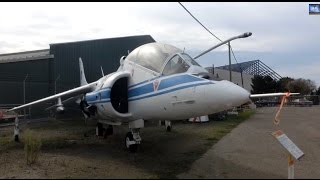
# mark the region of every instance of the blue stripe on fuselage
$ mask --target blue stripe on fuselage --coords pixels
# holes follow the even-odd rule
[[[202,79],[186,74],[182,74],[184,75],[172,76],[164,79],[160,79],[158,89],[156,90],[160,90],[168,88],[173,86],[182,84],[187,83],[198,81],[204,81],[206,80]],[[131,86],[133,87],[130,89],[129,88],[128,96],[130,97],[139,96],[145,94],[150,93],[154,91],[153,86],[153,82],[155,81],[153,81],[139,87],[135,87],[138,85]],[[138,84],[140,84],[139,82]]]
[[[149,95],[136,98],[129,99],[129,101],[133,101],[142,99],[156,96],[163,94],[168,93],[182,89],[185,89],[186,88],[198,86],[210,84],[214,84],[214,83],[209,81],[207,82],[203,82],[195,84],[188,84],[184,86],[177,87],[169,90],[159,92],[150,94]]]
[[[110,98],[111,89],[110,88],[102,91],[101,92],[101,99],[106,99]]]
[[[104,88],[97,91],[86,94],[85,98],[88,103],[90,103],[99,102],[100,100],[99,93],[101,93],[101,101],[104,100],[108,100],[108,98],[110,102],[110,95],[111,89],[109,88]]]
[[[213,82],[205,79],[195,77],[191,75],[185,74],[181,74],[183,75],[177,75],[167,77],[169,78],[160,79],[158,89],[158,91],[173,87],[179,85],[186,84],[186,85],[178,87],[168,90],[160,92],[154,91],[153,86],[153,81],[149,82],[150,83],[145,82],[136,84],[131,86],[131,89],[129,89],[128,94],[129,101],[132,101],[145,98],[159,95],[186,88],[193,86],[196,86],[208,84],[214,84]],[[111,89],[109,88],[103,88],[96,92],[89,93],[86,95],[86,99],[88,103],[96,103],[109,102],[110,100],[110,95]],[[191,84],[187,84],[192,82],[198,82],[200,83]],[[99,98],[99,93],[101,93],[101,101]],[[144,84],[142,83],[147,83],[147,84],[137,87],[139,85]],[[146,96],[142,96],[140,95],[145,95]],[[142,97],[136,97],[140,96]],[[97,96],[98,98],[95,97]]]
[[[128,92],[128,96],[129,98],[132,97],[141,95],[149,93],[154,91],[153,87],[153,83],[150,83],[145,85],[129,90]]]
[[[143,81],[136,84],[134,84],[128,87],[130,89],[137,86],[142,84],[145,83],[152,81],[159,78],[163,77],[164,76],[160,76],[156,77]]]
[[[175,76],[171,78],[167,78],[160,81],[159,84],[160,82],[158,89],[159,90],[165,89],[170,87],[182,84],[187,83],[198,81],[204,81],[206,80],[202,79],[189,75],[184,75],[180,76]]]

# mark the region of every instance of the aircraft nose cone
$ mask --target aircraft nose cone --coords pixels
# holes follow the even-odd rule
[[[211,114],[222,111],[232,109],[233,107],[237,107],[249,101],[250,101],[250,94],[248,91],[241,87],[231,82],[226,80],[221,80],[223,81],[212,81],[209,85],[205,86],[199,88],[199,93],[197,93],[197,100],[198,104],[201,104],[201,109],[196,110],[202,113],[200,114]]]
[[[250,101],[250,93],[245,89],[229,81],[225,81],[227,80],[223,81],[222,82],[225,90],[224,92],[227,98],[228,106],[239,106],[249,101]]]

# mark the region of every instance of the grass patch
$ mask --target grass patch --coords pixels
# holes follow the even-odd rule
[[[27,129],[23,134],[24,147],[26,162],[29,165],[36,163],[36,162],[38,159],[40,152],[42,143],[41,140],[40,136],[35,132],[29,129]]]
[[[147,152],[141,152],[144,153],[143,157],[136,159],[144,166],[141,168],[148,168],[161,179],[166,179],[177,178],[176,176],[181,173],[188,171],[193,162],[198,159],[223,137],[242,122],[254,114],[254,111],[245,111],[236,116],[228,116],[225,120],[215,121],[211,121],[204,123],[188,123],[174,122],[172,132],[168,133],[164,132],[163,129],[146,128],[146,136],[150,137],[149,139],[145,138],[149,143],[153,143],[152,147],[148,148]],[[164,143],[170,144],[164,148]]]
[[[23,143],[12,143],[12,147],[16,149],[23,149],[23,144],[25,145],[25,152],[31,157],[39,156],[40,151],[45,152],[43,156],[48,153],[56,153],[56,152],[73,156],[75,161],[78,156],[90,161],[90,163],[101,163],[103,160],[115,162],[109,166],[115,169],[120,168],[127,168],[125,165],[138,168],[143,172],[147,172],[150,176],[143,178],[158,178],[162,179],[177,178],[178,174],[188,171],[194,161],[198,159],[212,147],[216,143],[238,125],[253,114],[253,111],[244,111],[233,117],[230,116],[223,120],[217,121],[211,120],[205,123],[193,123],[185,121],[172,121],[173,128],[171,132],[166,132],[164,125],[159,127],[157,122],[150,121],[145,123],[146,128],[141,129],[142,144],[140,146],[137,153],[129,153],[124,146],[124,138],[129,126],[125,124],[119,127],[115,127],[115,134],[105,139],[97,139],[95,136],[95,123],[92,123],[87,129],[84,125],[83,121],[75,119],[74,121],[51,121],[44,123],[31,124],[27,127],[32,129],[29,135],[27,130],[21,134]],[[1,147],[1,143],[6,144],[9,140],[13,142],[12,131],[0,136],[0,149],[8,150],[9,148]],[[57,164],[69,171],[74,171],[81,172],[82,169],[74,169],[68,161],[58,159]],[[99,169],[91,172],[93,177],[99,178]],[[29,143],[24,139],[29,136],[36,140],[30,140]],[[84,137],[84,132],[87,132],[90,136]],[[61,177],[56,174],[52,178]],[[73,175],[67,176],[64,177],[73,178]],[[113,176],[112,172],[107,179]],[[38,139],[37,135],[41,137],[41,141]],[[116,162],[121,162],[121,167]],[[32,146],[32,142],[37,145]]]
[[[1,137],[0,138],[0,145],[6,145],[12,143],[13,139],[13,137],[5,136]]]
[[[184,164],[189,166],[181,166],[181,164],[177,167],[175,172],[173,173],[167,173],[165,177],[176,178],[177,173],[178,174],[187,171],[192,163],[193,162],[198,159],[208,150],[216,143],[222,138],[230,132],[237,126],[242,122],[247,119],[256,112],[251,110],[249,111],[240,112],[238,116],[227,116],[226,120],[214,121],[210,121],[208,125],[204,124],[197,124],[200,125],[206,125],[206,127],[200,128],[199,129],[195,128],[194,128],[193,132],[193,136],[199,140],[202,140],[204,146],[198,146],[195,151],[183,153],[185,156],[183,161],[180,161]],[[197,127],[196,123],[191,125],[196,125]]]

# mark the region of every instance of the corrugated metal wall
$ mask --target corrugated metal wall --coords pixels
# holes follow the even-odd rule
[[[50,59],[45,59],[41,60],[27,61],[0,64],[0,104],[19,104],[23,103],[23,82],[27,74],[28,74],[25,84],[26,102],[34,101],[40,97],[48,96],[48,83],[49,75],[48,71],[49,67],[48,67]]]
[[[122,56],[127,54],[132,51],[137,47],[146,43],[155,42],[153,38],[148,35],[143,36],[136,36],[95,40],[75,42],[70,43],[52,44],[50,46],[50,54],[54,54],[54,61],[52,62],[54,67],[54,71],[50,80],[52,83],[60,74],[60,78],[57,82],[57,92],[59,92],[72,88],[79,86],[80,82],[79,75],[79,57],[81,57],[83,61],[86,78],[89,83],[97,80],[101,78],[101,74],[100,65],[103,69],[105,74],[113,72],[117,70],[120,64],[119,61]]]

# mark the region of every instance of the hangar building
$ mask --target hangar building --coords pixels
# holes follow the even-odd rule
[[[79,56],[83,61],[86,77],[88,82],[93,82],[101,77],[101,66],[106,74],[113,72],[119,67],[119,61],[122,56],[126,55],[140,45],[156,41],[149,35],[143,35],[141,36],[136,36],[112,38],[73,42],[50,44],[48,49],[5,54],[0,54],[0,107],[11,107],[24,103],[24,91],[25,93],[25,103],[29,102],[51,95],[73,88],[78,87],[80,83],[79,74]],[[44,107],[49,107],[47,103]]]

